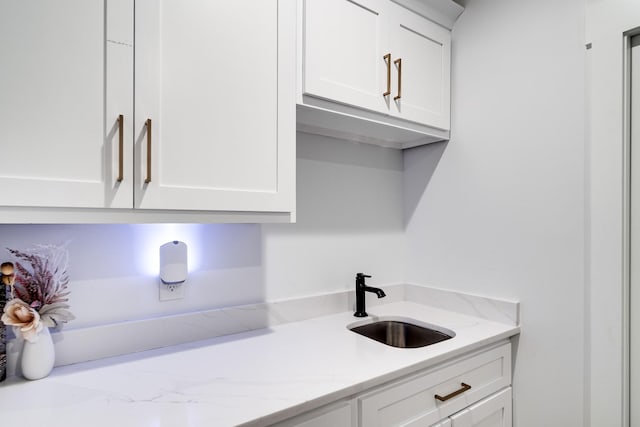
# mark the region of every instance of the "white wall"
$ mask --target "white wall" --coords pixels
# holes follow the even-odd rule
[[[349,289],[354,285],[355,273],[362,271],[372,274],[371,284],[381,284],[401,281],[403,261],[402,176],[402,156],[400,151],[337,141],[329,138],[298,134],[298,183],[297,224],[260,225],[246,224],[78,225],[0,225],[0,248],[26,248],[39,243],[48,244],[69,241],[72,310],[78,319],[67,326],[72,328],[177,313]],[[167,302],[158,301],[158,246],[173,239],[185,240],[190,248],[190,270],[185,299]],[[9,260],[8,252],[1,251],[0,260]]]
[[[585,157],[584,134],[584,8],[584,0],[556,1],[470,0],[453,30],[452,141],[409,150],[405,154],[406,185],[407,281],[471,293],[520,300],[522,311],[522,332],[517,349],[514,376],[514,420],[517,427],[562,426],[584,426],[584,297]]]
[[[402,282],[404,261],[403,256],[404,229],[403,220],[403,161],[401,151],[306,134],[298,133],[297,167],[298,189],[296,224],[273,224],[263,226],[265,267],[266,297],[271,300],[336,290],[352,289],[356,272],[364,272],[374,276],[368,280],[372,285]]]

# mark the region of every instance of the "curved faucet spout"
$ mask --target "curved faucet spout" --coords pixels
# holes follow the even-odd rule
[[[378,298],[382,298],[386,296],[385,292],[382,289],[373,287],[366,286],[361,289],[364,291],[371,292],[376,294]]]

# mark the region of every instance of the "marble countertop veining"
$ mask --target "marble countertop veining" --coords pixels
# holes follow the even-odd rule
[[[368,309],[370,316],[403,316],[451,329],[457,334],[454,338],[431,346],[415,349],[401,349],[390,347],[349,331],[346,326],[359,320],[349,312],[280,325],[265,329],[57,368],[47,378],[31,382],[14,376],[0,385],[0,418],[2,425],[44,426],[48,427],[99,426],[265,426],[413,372],[519,333],[519,327],[490,321],[411,302],[397,302]]]

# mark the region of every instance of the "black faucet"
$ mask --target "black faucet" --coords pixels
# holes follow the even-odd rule
[[[354,314],[355,317],[364,317],[368,316],[365,310],[365,292],[372,292],[377,294],[378,298],[382,298],[386,296],[383,290],[378,288],[366,286],[365,281],[366,278],[370,278],[371,276],[360,273],[356,273],[356,310]]]

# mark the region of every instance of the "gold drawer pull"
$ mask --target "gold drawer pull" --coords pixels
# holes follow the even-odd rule
[[[401,77],[402,71],[402,60],[403,59],[399,58],[394,61],[394,63],[397,67],[398,71],[398,85],[397,96],[394,97],[394,100],[399,100],[401,97],[401,87],[402,75]]]
[[[152,122],[151,118],[146,120],[147,144],[147,154],[146,158],[147,166],[147,173],[146,178],[144,182],[147,184],[151,182],[151,158],[152,136]]]
[[[124,177],[123,176],[123,161],[124,139],[124,117],[121,113],[118,117],[119,144],[119,152],[118,169],[118,173],[117,182],[122,182]]]
[[[471,389],[471,386],[465,383],[461,383],[461,388],[445,396],[441,396],[437,394],[433,397],[438,400],[443,402],[453,398],[461,394],[470,389]]]
[[[389,53],[385,55],[384,54],[383,60],[384,58],[387,68],[387,90],[383,93],[383,97],[385,97],[391,94],[391,54]]]

